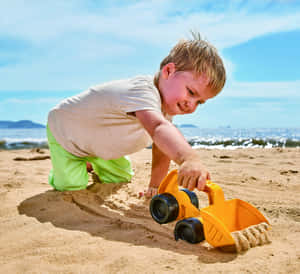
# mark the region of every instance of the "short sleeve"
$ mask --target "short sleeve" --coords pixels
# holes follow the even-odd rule
[[[122,110],[127,113],[142,110],[153,110],[161,112],[161,102],[160,95],[157,89],[154,85],[152,77],[144,76],[134,78],[130,80],[128,91],[125,93],[120,94],[120,98]]]

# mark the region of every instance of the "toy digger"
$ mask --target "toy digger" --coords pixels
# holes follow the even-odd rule
[[[158,190],[158,194],[152,198],[150,205],[150,213],[155,221],[162,224],[178,220],[174,230],[175,240],[181,239],[191,243],[198,243],[205,240],[214,247],[220,247],[223,251],[236,252],[240,252],[245,251],[252,247],[270,242],[268,232],[270,225],[267,219],[254,207],[248,203],[239,199],[225,200],[221,187],[211,181],[207,181],[206,187],[209,200],[209,206],[198,210],[198,199],[195,193],[186,189],[179,189],[177,182],[177,170],[172,170],[164,179],[161,183]]]

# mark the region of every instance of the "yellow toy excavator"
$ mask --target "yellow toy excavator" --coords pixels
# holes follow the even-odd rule
[[[198,243],[205,240],[214,247],[219,247],[225,251],[229,251],[240,252],[245,251],[252,247],[270,242],[268,232],[270,225],[267,219],[252,205],[242,200],[238,199],[225,200],[221,187],[211,181],[207,181],[206,186],[206,190],[209,200],[209,206],[204,208],[198,209],[198,199],[195,193],[186,189],[179,189],[177,181],[177,170],[172,170],[164,179],[161,183],[158,189],[158,194],[152,198],[150,205],[150,212],[154,220],[159,223],[163,224],[178,220],[175,227],[174,232],[175,240],[181,239],[191,243]]]

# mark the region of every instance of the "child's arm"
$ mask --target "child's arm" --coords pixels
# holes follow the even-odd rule
[[[201,162],[201,160],[197,152],[192,149],[183,136],[175,126],[164,118],[162,114],[158,112],[150,110],[144,110],[142,111],[137,111],[136,116],[150,135],[154,142],[163,153],[180,165],[178,176],[178,183],[184,187],[193,190],[195,187],[203,191],[207,180],[211,178],[208,172]]]
[[[167,174],[169,168],[170,160],[168,156],[166,156],[153,142],[152,149],[152,163],[151,178],[148,189],[146,193],[146,197],[151,197],[157,194],[157,190],[160,184],[163,179]]]

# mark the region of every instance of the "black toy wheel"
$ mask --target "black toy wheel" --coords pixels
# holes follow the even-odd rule
[[[151,201],[150,206],[150,212],[153,219],[157,222],[161,224],[163,224],[176,220],[177,217],[179,212],[179,206],[177,201],[175,197],[172,195],[168,193],[163,193],[165,194],[159,194],[154,196]]]
[[[185,192],[189,197],[192,204],[197,208],[199,208],[199,203],[198,198],[195,193],[187,189],[181,189],[181,191]]]
[[[175,239],[177,242],[180,238],[181,239],[193,244],[198,243],[204,240],[205,240],[203,225],[199,219],[195,218],[189,218],[178,221],[175,227],[174,232]]]

